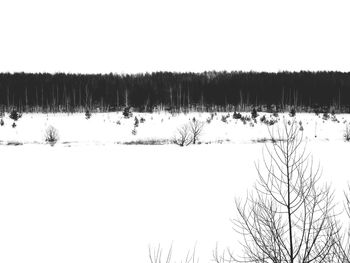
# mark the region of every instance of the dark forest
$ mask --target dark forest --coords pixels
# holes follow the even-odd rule
[[[116,111],[128,107],[133,107],[135,111],[152,111],[156,110],[185,111],[193,110],[200,111],[219,111],[248,110],[254,107],[270,110],[284,111],[293,107],[299,111],[311,111],[316,109],[333,110],[340,112],[349,112],[350,107],[350,73],[334,72],[280,72],[276,73],[254,72],[211,72],[198,73],[182,73],[160,72],[141,74],[70,74],[58,73],[54,74],[42,73],[0,73],[0,106],[3,111],[8,111],[15,108],[23,112],[41,111],[46,112],[74,112],[87,110],[96,111]]]

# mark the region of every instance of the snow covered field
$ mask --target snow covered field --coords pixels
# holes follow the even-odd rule
[[[12,121],[5,117],[5,125],[0,128],[0,169],[0,262],[121,262],[125,263],[148,262],[148,246],[157,247],[159,243],[165,250],[173,243],[174,261],[179,262],[184,259],[188,250],[195,246],[200,262],[212,261],[212,253],[218,243],[220,248],[235,247],[237,235],[232,229],[231,219],[235,217],[234,197],[244,197],[257,178],[254,162],[262,159],[263,144],[257,142],[269,137],[266,125],[258,122],[252,126],[230,118],[227,124],[221,121],[222,113],[218,113],[210,123],[205,125],[200,145],[181,147],[172,144],[162,145],[121,145],[126,142],[151,139],[170,140],[177,128],[194,117],[204,121],[210,116],[209,112],[175,116],[168,114],[133,114],[139,118],[144,117],[147,121],[139,124],[136,135],[131,134],[135,118],[123,119],[121,113],[101,113],[92,115],[91,119],[86,120],[84,114],[24,114],[15,128],[11,127]],[[349,176],[350,143],[343,140],[344,120],[350,121],[350,115],[337,115],[338,122],[323,119],[313,114],[297,114],[296,121],[302,121],[305,137],[308,142],[308,149],[323,168],[324,181],[331,182],[341,208],[342,192],[346,189]],[[44,144],[44,132],[49,125],[56,127],[60,134],[60,140],[54,147]],[[24,143],[19,146],[7,146],[10,141]],[[280,114],[279,118],[291,119],[285,114]]]
[[[231,113],[218,113],[212,117],[210,113],[194,113],[175,115],[168,113],[134,113],[131,118],[125,119],[121,112],[117,113],[93,113],[90,119],[86,119],[84,113],[68,114],[45,114],[41,113],[35,114],[24,114],[16,123],[16,128],[11,127],[14,121],[9,118],[8,113],[3,119],[5,124],[0,127],[0,143],[5,144],[16,142],[22,144],[40,144],[45,143],[45,131],[48,126],[53,126],[58,130],[60,139],[57,144],[68,146],[86,144],[119,144],[128,143],[157,141],[162,144],[170,142],[181,126],[191,121],[194,117],[205,124],[200,140],[203,143],[249,143],[269,138],[267,126],[259,120],[264,114],[267,120],[278,120],[278,123],[282,123],[284,119],[292,120],[287,113],[281,114],[276,118],[269,113],[259,113],[256,123],[248,120],[245,125],[241,120],[233,119]],[[346,123],[350,123],[350,114],[336,114],[337,121],[332,121],[331,117],[324,121],[321,113],[318,117],[314,114],[303,113],[296,115],[296,121],[301,123],[304,130],[304,137],[309,141],[342,141]],[[136,116],[139,121],[136,134],[132,133]],[[250,113],[242,113],[242,115],[250,117]],[[227,116],[225,123],[221,119]],[[207,119],[212,119],[209,124]],[[141,118],[145,119],[143,124]]]

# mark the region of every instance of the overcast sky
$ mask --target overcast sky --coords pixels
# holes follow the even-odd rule
[[[211,1],[201,0],[128,0],[118,1],[96,0],[92,1],[62,0],[0,0],[0,72],[70,72],[93,73],[128,73],[162,71],[195,71],[216,70],[271,71],[288,70],[292,71],[307,70],[329,70],[350,71],[350,1],[295,0],[291,1],[278,0],[274,1],[266,0],[215,0]]]

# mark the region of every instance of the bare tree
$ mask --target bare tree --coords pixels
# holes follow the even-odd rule
[[[232,253],[228,254],[232,262],[286,262],[290,263],[297,262],[309,263],[314,262],[334,262],[337,258],[337,251],[339,228],[335,218],[333,194],[328,185],[318,186],[320,177],[319,166],[314,170],[312,158],[306,152],[306,148],[303,144],[302,135],[295,121],[289,124],[285,121],[282,129],[277,130],[277,139],[269,129],[272,145],[265,145],[266,153],[263,159],[262,167],[256,164],[258,179],[253,191],[244,202],[237,199],[236,204],[238,215],[237,219],[233,220],[236,231],[242,235],[242,241],[243,255],[237,257]],[[221,262],[218,256],[216,261]]]
[[[341,234],[339,234],[338,237],[337,262],[348,263],[350,262],[350,228],[348,227],[346,232]],[[348,191],[344,193],[345,197],[345,209],[348,219],[350,219],[350,185],[348,185]]]
[[[192,143],[192,139],[189,127],[186,123],[185,125],[182,126],[182,127],[177,130],[177,134],[173,137],[173,143],[182,147],[183,146],[187,146]]]
[[[198,141],[200,136],[202,133],[204,125],[204,122],[200,121],[196,120],[198,119],[193,118],[192,121],[190,121],[189,125],[190,131],[192,135],[192,142],[194,145]]]

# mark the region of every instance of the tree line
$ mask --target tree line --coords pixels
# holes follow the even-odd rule
[[[309,111],[316,108],[333,109],[343,112],[350,112],[350,73],[334,72],[280,72],[276,73],[258,72],[218,72],[212,71],[200,73],[186,73],[160,72],[140,74],[72,74],[58,73],[54,74],[44,73],[0,73],[0,106],[4,111],[15,108],[21,111],[32,111],[69,112],[89,110],[114,111],[130,106],[139,111],[151,111],[155,109],[160,109],[176,111],[197,110],[207,111],[214,110],[245,110],[254,107],[262,107],[266,109],[285,110],[291,107],[297,108],[302,111]]]

